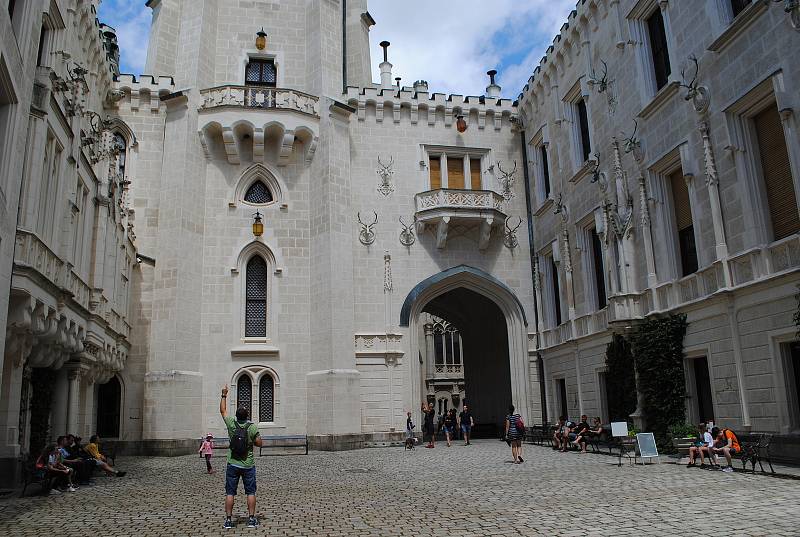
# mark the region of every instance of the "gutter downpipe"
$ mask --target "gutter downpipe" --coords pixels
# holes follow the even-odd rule
[[[346,46],[347,32],[346,28],[347,20],[347,0],[342,0],[342,78],[342,94],[346,94],[347,90],[347,44]]]
[[[533,299],[533,317],[534,321],[537,362],[537,375],[540,379],[539,382],[541,390],[542,418],[543,422],[547,422],[546,393],[546,382],[541,378],[542,368],[538,366],[542,359],[538,350],[540,345],[540,335],[538,329],[538,309],[537,298],[535,290],[536,286],[535,256],[534,235],[533,230],[531,193],[525,129],[520,131],[520,137],[523,166],[523,171],[527,217],[527,221],[532,283],[534,288]]]

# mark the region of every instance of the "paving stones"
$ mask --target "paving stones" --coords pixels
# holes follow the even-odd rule
[[[561,535],[565,536],[686,535],[701,527],[714,528],[714,535],[798,535],[794,514],[800,501],[800,482],[749,474],[689,469],[671,464],[659,464],[616,467],[616,458],[597,455],[562,454],[538,446],[525,446],[525,464],[510,465],[510,451],[504,442],[483,439],[468,447],[438,445],[435,450],[387,448],[342,452],[313,452],[308,455],[257,457],[259,530],[245,529],[246,511],[241,488],[235,508],[236,530],[223,530],[224,458],[214,458],[215,475],[206,475],[204,461],[194,456],[174,458],[120,458],[119,466],[129,471],[129,478],[96,477],[96,485],[57,496],[0,500],[0,535],[38,536],[68,529],[80,535],[133,535],[140,537],[197,535],[348,536],[460,536]]]

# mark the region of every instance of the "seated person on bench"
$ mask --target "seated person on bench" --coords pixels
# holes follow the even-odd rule
[[[582,415],[581,420],[573,429],[572,433],[569,434],[573,444],[581,447],[581,453],[586,453],[586,438],[590,430],[588,423],[588,415]]]
[[[95,462],[95,464],[105,472],[109,476],[113,475],[117,477],[124,477],[127,473],[124,471],[119,471],[113,468],[107,461],[105,456],[100,453],[99,448],[99,437],[93,434],[90,438],[90,443],[86,445],[85,449]]]
[[[700,423],[698,430],[698,436],[693,446],[689,447],[689,462],[686,467],[694,467],[695,458],[699,455],[701,462],[700,468],[706,468],[705,459],[706,454],[710,458],[712,465],[716,465],[715,456],[713,450],[714,440],[705,423]]]

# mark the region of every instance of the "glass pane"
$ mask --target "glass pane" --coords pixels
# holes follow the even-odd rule
[[[259,382],[259,422],[274,422],[274,382],[272,377],[268,375],[263,375]]]
[[[261,82],[265,83],[265,84],[274,86],[276,82],[276,70],[275,66],[273,62],[263,62],[262,67]]]
[[[261,74],[261,64],[258,62],[251,62],[247,64],[246,71],[246,79],[245,79],[247,83],[256,83],[260,82]]]
[[[265,260],[259,256],[254,256],[248,261],[246,271],[246,292],[245,333],[245,337],[266,337],[266,327],[267,267]]]
[[[252,384],[250,379],[247,375],[242,375],[237,382],[237,408],[243,407],[247,409],[249,415],[251,415],[252,409]]]
[[[435,360],[435,364],[443,364],[444,354],[443,334],[439,333],[434,335]]]
[[[255,181],[248,189],[245,195],[244,200],[250,203],[261,204],[268,203],[274,200],[271,193],[267,186],[262,181]]]

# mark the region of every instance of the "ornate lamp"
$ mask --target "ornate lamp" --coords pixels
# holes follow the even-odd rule
[[[254,237],[258,237],[262,236],[264,227],[262,221],[262,217],[258,211],[253,215],[254,219],[252,226],[252,230]]]
[[[467,126],[468,127],[463,115],[460,114],[457,116],[456,127],[459,133],[463,133],[467,130]]]
[[[266,48],[267,40],[267,35],[264,31],[263,26],[262,29],[256,33],[257,37],[255,43],[257,50],[262,51]]]

